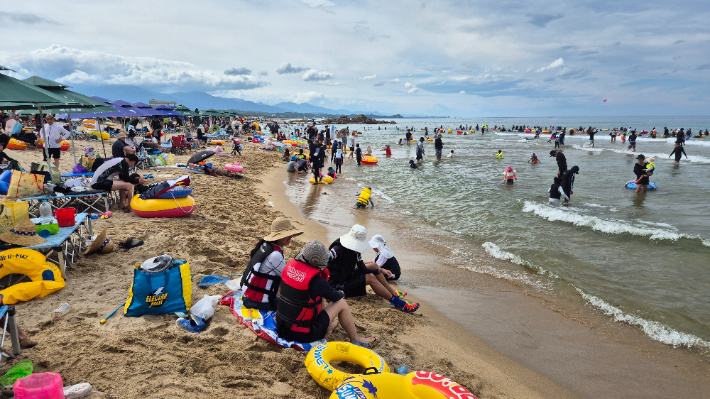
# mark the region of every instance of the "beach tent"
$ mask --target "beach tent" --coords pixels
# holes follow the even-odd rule
[[[18,80],[8,76],[0,74],[0,109],[36,109],[39,113],[39,121],[42,133],[44,136],[44,127],[43,110],[50,109],[58,109],[72,107],[90,107],[94,104],[85,104],[77,101],[77,99],[62,95],[57,95],[32,84]],[[48,146],[44,146],[47,165],[50,171],[52,170],[51,161],[48,152]]]
[[[196,164],[205,160],[214,155],[215,155],[215,152],[210,150],[204,150],[206,151],[201,151],[195,154],[189,158],[188,163],[189,164],[191,163]]]
[[[84,106],[71,109],[58,109],[57,112],[65,112],[70,122],[70,128],[74,162],[76,165],[76,149],[74,145],[74,140],[73,129],[71,125],[71,114],[74,109],[77,113],[84,112],[94,113],[104,111],[114,111],[112,108],[108,107],[102,102],[81,94],[66,89],[70,86],[36,76],[33,76],[23,81],[32,84],[50,92],[68,101],[81,104]],[[93,108],[99,108],[97,111]]]
[[[195,112],[194,112],[188,108],[182,105],[181,105],[174,109],[174,111],[181,114],[185,116],[197,116],[200,114]]]

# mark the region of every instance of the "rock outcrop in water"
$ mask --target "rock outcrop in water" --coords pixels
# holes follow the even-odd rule
[[[336,119],[326,119],[321,122],[323,124],[396,124],[396,121],[389,121],[377,120],[369,118],[362,114],[360,114],[352,118],[350,118],[344,115]]]

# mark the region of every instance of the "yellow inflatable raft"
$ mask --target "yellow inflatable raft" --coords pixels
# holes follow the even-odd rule
[[[336,369],[331,366],[332,361],[345,361],[359,365],[365,368],[371,368],[378,373],[389,372],[390,369],[382,358],[371,350],[346,342],[329,342],[324,344],[320,344],[313,348],[308,354],[305,361],[305,365],[309,374],[320,385],[330,391],[335,390],[345,379],[353,376],[353,374],[346,373]]]
[[[3,304],[10,305],[23,301],[28,301],[34,298],[42,298],[65,287],[65,282],[61,275],[61,272],[57,266],[47,261],[44,255],[37,251],[22,248],[18,248],[0,252],[0,278],[13,274],[18,274],[27,276],[31,281],[18,283],[0,291],[0,293],[3,297]]]
[[[403,376],[398,374],[390,373],[355,375],[347,378],[336,388],[329,399],[347,399],[351,398],[368,399],[477,399],[474,395],[463,386],[444,376],[426,371],[416,371]]]
[[[328,176],[324,176],[322,180],[319,181],[319,184],[332,184],[334,180],[332,177]],[[308,181],[312,184],[315,183],[315,179],[313,177]]]

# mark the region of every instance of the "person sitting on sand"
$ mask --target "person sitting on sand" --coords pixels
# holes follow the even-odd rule
[[[368,346],[375,341],[374,337],[361,337],[358,333],[353,316],[342,292],[337,291],[328,284],[328,271],[326,267],[329,260],[329,252],[321,242],[316,240],[306,243],[293,260],[286,265],[282,274],[282,280],[276,316],[278,334],[280,338],[303,343],[308,343],[324,339],[339,323],[345,331],[350,342]],[[329,302],[327,306],[321,308],[323,298]]]
[[[240,281],[243,294],[242,302],[246,308],[264,310],[277,310],[277,294],[286,262],[283,253],[283,248],[289,245],[293,237],[304,233],[294,228],[289,220],[279,216],[272,222],[271,233],[260,240],[250,253],[250,259]]]
[[[365,264],[368,268],[372,268],[376,267],[380,269],[380,273],[384,274],[385,280],[388,282],[396,282],[401,276],[401,267],[391,251],[386,245],[384,237],[380,235],[375,235],[370,239],[369,244],[376,254],[374,261]],[[401,293],[397,291],[393,291],[400,297],[405,297],[407,293]]]
[[[419,303],[411,303],[402,299],[398,294],[387,282],[384,275],[376,265],[369,267],[362,261],[361,254],[369,248],[366,237],[367,233],[366,228],[360,225],[354,225],[348,233],[334,241],[330,247],[330,259],[327,267],[330,274],[329,283],[334,289],[342,291],[346,298],[366,295],[366,287],[369,285],[377,295],[387,300],[398,309],[410,313],[415,312],[419,307]]]
[[[120,201],[119,208],[124,209],[128,212],[130,212],[128,204],[133,195],[133,185],[138,184],[145,184],[146,180],[141,177],[137,178],[131,178],[128,170],[136,166],[139,160],[135,154],[129,154],[122,158],[113,158],[106,161],[96,170],[91,181],[91,188],[103,191],[120,191]],[[115,181],[114,177],[119,177]]]
[[[212,151],[218,156],[222,156],[233,157],[233,156],[229,154],[224,152],[221,145],[216,145],[214,149],[210,150]]]

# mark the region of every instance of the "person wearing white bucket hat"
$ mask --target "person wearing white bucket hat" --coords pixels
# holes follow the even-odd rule
[[[366,296],[366,288],[368,284],[377,295],[390,301],[393,306],[405,312],[415,312],[419,307],[419,303],[411,303],[402,299],[387,283],[384,276],[376,265],[369,267],[362,261],[361,254],[370,248],[367,239],[367,233],[366,228],[360,225],[354,225],[349,232],[333,242],[330,247],[330,259],[328,263],[328,269],[330,274],[329,283],[337,290],[342,290],[346,297]]]
[[[377,254],[373,262],[366,263],[367,268],[379,268],[382,275],[383,273],[387,282],[395,282],[401,277],[401,267],[391,251],[386,245],[384,237],[380,235],[374,235],[369,242],[369,245]],[[400,293],[397,291],[393,291],[403,298],[406,296],[406,293]]]

